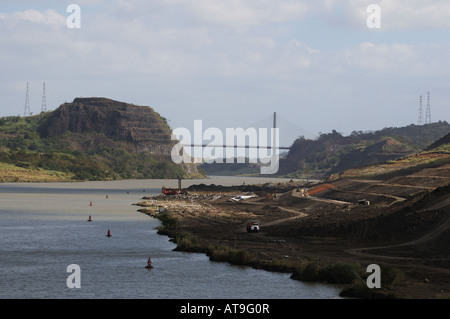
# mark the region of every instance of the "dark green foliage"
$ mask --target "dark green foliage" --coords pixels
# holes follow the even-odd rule
[[[215,261],[230,262],[229,263],[237,265],[249,265],[254,258],[255,258],[253,254],[244,249],[237,249],[231,248],[227,246],[216,246],[208,248],[208,253],[210,260]]]
[[[356,274],[359,270],[360,266],[357,264],[343,263],[339,262],[334,264],[324,266],[320,266],[317,261],[312,261],[301,265],[302,266],[297,267],[292,276],[293,280],[294,279],[305,281],[322,281],[330,283],[345,284],[352,283],[355,278],[357,277]]]
[[[356,277],[355,272],[359,269],[359,265],[355,264],[343,263],[336,263],[323,268],[318,271],[318,277],[322,280],[331,283],[335,283],[342,284],[351,283]]]
[[[156,215],[156,219],[157,218],[162,222],[162,226],[167,229],[168,228],[170,229],[175,227],[177,222],[176,218],[166,213],[160,213]]]
[[[381,266],[381,287],[386,288],[390,288],[400,283],[404,278],[404,273],[399,269],[395,267],[386,266],[382,265],[384,266]]]
[[[168,156],[157,156],[147,151],[130,151],[134,145],[125,141],[115,141],[108,144],[110,140],[100,133],[78,134],[67,132],[61,135],[46,137],[39,133],[44,125],[48,125],[48,120],[53,116],[52,111],[29,117],[6,117],[0,118],[0,161],[29,169],[45,169],[74,174],[73,180],[104,180],[129,179],[175,178],[179,175],[184,176],[185,172],[181,166],[174,164]],[[84,148],[72,148],[71,141],[79,141]],[[98,140],[105,141],[104,145],[98,144]]]
[[[187,232],[181,232],[176,235],[175,240],[176,245],[177,243],[177,248],[178,250],[187,251],[194,249],[198,247],[198,242],[197,237]]]

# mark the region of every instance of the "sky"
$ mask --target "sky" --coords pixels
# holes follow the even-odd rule
[[[57,1],[1,0],[0,8],[0,116],[24,115],[27,81],[29,85],[30,110],[35,114],[41,111],[43,82],[46,86],[46,108],[51,111],[78,97],[104,97],[133,104],[150,106],[167,120],[172,129],[181,128],[193,130],[194,120],[202,120],[203,128],[270,127],[272,114],[276,111],[280,133],[280,144],[288,146],[299,136],[313,137],[335,130],[347,136],[352,132],[404,126],[418,123],[419,97],[423,96],[424,117],[430,91],[431,122],[450,121],[450,0],[239,0],[83,0]],[[79,10],[67,10],[70,4],[78,5]],[[373,3],[379,10],[368,10]]]

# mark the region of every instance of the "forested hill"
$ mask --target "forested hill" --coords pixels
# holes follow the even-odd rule
[[[280,161],[280,168],[278,174],[294,177],[311,177],[322,178],[334,173],[359,166],[383,162],[410,155],[426,149],[432,144],[450,132],[450,123],[440,121],[440,122],[423,125],[413,125],[397,128],[385,128],[381,130],[368,132],[353,132],[348,136],[344,136],[334,130],[330,133],[321,134],[317,139],[313,140],[302,138],[297,139],[290,148],[289,152],[285,158]]]
[[[171,130],[165,119],[148,106],[141,106],[120,102],[105,98],[77,98],[71,103],[64,103],[54,111],[27,117],[0,117],[0,181],[27,181],[26,173],[31,177],[27,179],[39,181],[42,174],[43,180],[100,180],[158,178],[175,178],[180,175],[185,177],[198,176],[198,172],[194,166],[182,166],[174,164],[170,157],[170,152],[175,142],[171,140]]]

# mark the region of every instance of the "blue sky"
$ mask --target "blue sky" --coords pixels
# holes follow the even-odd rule
[[[203,127],[232,128],[259,125],[276,111],[280,118],[281,144],[290,145],[297,136],[315,137],[320,132],[329,132],[334,129],[346,135],[355,130],[374,130],[417,123],[420,96],[430,91],[432,121],[450,121],[450,2],[442,0],[302,0],[157,0],[33,1],[22,0],[0,2],[0,116],[24,114],[26,83],[30,83],[30,106],[33,113],[41,112],[42,82],[46,83],[47,109],[51,110],[78,97],[100,96],[131,103],[150,106],[169,120],[171,128],[184,127],[191,129],[195,120],[203,119]],[[79,4],[81,11],[81,29],[68,29],[66,22],[69,15],[65,10],[70,3]],[[369,3],[380,6],[381,29],[368,29],[366,21],[370,14],[366,10]]]

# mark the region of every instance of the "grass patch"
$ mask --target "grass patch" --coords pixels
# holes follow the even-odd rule
[[[396,299],[395,294],[383,292],[380,292],[379,289],[372,288],[372,289],[368,288],[366,284],[360,281],[356,281],[352,286],[344,289],[340,294],[341,297],[349,297],[367,299]]]
[[[350,263],[338,262],[333,264],[329,264],[321,266],[318,261],[306,261],[297,266],[293,273],[292,278],[295,279],[305,281],[324,281],[329,283],[344,284],[364,283],[366,286],[366,281],[370,273],[366,273],[366,269],[357,263]],[[397,268],[389,266],[384,266],[380,266],[381,276],[381,287],[384,289],[389,289],[400,283],[404,277],[404,273]]]
[[[177,224],[177,219],[167,213],[158,213],[160,214],[156,214],[155,217],[160,220],[162,224],[161,225],[157,227],[158,233],[165,233],[168,231],[175,229]]]
[[[19,166],[2,162],[0,162],[0,182],[4,183],[7,182],[59,182],[74,181],[74,175],[72,174],[58,171],[39,168],[40,169],[29,169],[25,163],[19,163],[18,162]]]
[[[450,154],[446,153],[437,153],[433,152],[427,153],[423,152],[418,154],[389,161],[384,163],[351,169],[345,172],[340,176],[344,178],[347,177],[351,178],[358,177],[385,179],[411,174],[426,168],[431,168],[438,167],[450,163]]]
[[[188,251],[196,251],[199,247],[198,241],[197,237],[188,232],[180,232],[175,236],[174,241],[177,245],[177,250]]]
[[[403,281],[405,276],[403,272],[399,269],[395,267],[389,266],[382,266],[384,265],[380,266],[381,270],[381,287],[384,288],[389,289],[397,285]]]
[[[317,261],[311,261],[307,262],[303,262],[297,267],[292,275],[292,278],[303,281],[322,281],[330,283],[345,284],[349,284],[353,282],[357,278],[356,273],[360,272],[361,268],[359,264],[337,262],[339,263],[324,266],[320,266]]]
[[[394,299],[398,297],[394,294],[389,292],[389,290],[402,282],[404,278],[404,273],[396,267],[380,265],[381,279],[381,289],[373,288],[369,288],[366,283],[367,277],[371,274],[364,272],[358,275],[359,278],[355,279],[352,283],[350,287],[346,288],[342,291],[340,295],[344,297],[352,297],[368,299]]]
[[[208,255],[211,261],[215,261],[228,262],[232,264],[239,265],[251,265],[255,259],[255,255],[251,253],[244,249],[234,249],[227,246],[211,246],[208,250]]]
[[[275,259],[271,260],[258,260],[253,266],[254,268],[285,273],[293,273],[298,266],[299,261],[294,260],[290,259]]]

